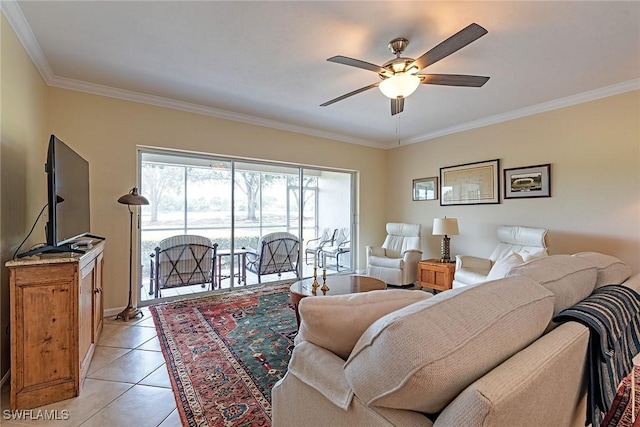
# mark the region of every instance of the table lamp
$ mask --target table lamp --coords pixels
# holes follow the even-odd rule
[[[454,235],[458,235],[459,233],[457,219],[444,217],[445,218],[434,218],[433,229],[432,235],[439,235],[443,236],[441,246],[441,257],[440,262],[445,263],[451,262],[450,255],[450,238],[447,236]]]

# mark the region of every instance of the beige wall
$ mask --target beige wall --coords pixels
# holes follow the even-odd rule
[[[47,129],[59,137],[90,162],[92,233],[107,237],[105,279],[105,305],[107,309],[125,306],[128,283],[127,275],[128,257],[128,216],[126,208],[115,201],[136,184],[136,146],[148,146],[183,149],[191,151],[345,169],[358,171],[360,192],[357,210],[366,214],[360,216],[360,233],[356,248],[375,243],[379,237],[375,231],[372,238],[368,230],[378,230],[384,221],[385,194],[378,189],[385,187],[387,151],[373,148],[339,142],[158,107],[56,88],[50,88],[48,107],[49,117]],[[359,251],[360,264],[364,266],[364,253]]]
[[[12,256],[46,201],[46,185],[41,179],[46,159],[45,107],[46,87],[40,75],[20,44],[4,16],[0,15],[0,49],[1,53],[0,70],[0,205],[0,260],[2,264],[0,276],[0,379],[9,369],[9,336],[5,331],[9,323],[9,274],[4,265]],[[35,232],[33,237],[26,242],[22,251],[34,244],[44,240],[44,234]]]
[[[548,241],[551,253],[573,253],[581,251],[597,251],[614,255],[631,265],[635,272],[640,272],[640,90],[574,106],[472,130],[390,150],[388,164],[390,180],[387,185],[388,204],[387,218],[423,224],[423,247],[426,257],[439,257],[440,238],[431,234],[433,217],[458,217],[460,234],[451,238],[451,253],[488,256],[496,243],[495,229],[502,224],[549,228]],[[440,167],[500,158],[502,169],[551,163],[552,198],[502,200],[500,205],[439,206],[439,201],[411,201],[412,179],[439,175]]]
[[[107,310],[125,306],[128,283],[128,217],[126,208],[115,201],[136,184],[136,146],[177,148],[208,153],[347,169],[358,171],[359,240],[353,244],[359,251],[358,268],[364,268],[363,246],[383,242],[385,221],[417,222],[423,225],[424,258],[439,255],[439,238],[430,235],[432,218],[445,215],[459,218],[461,235],[452,238],[452,252],[487,255],[495,244],[495,228],[502,223],[549,227],[552,254],[594,250],[616,255],[640,272],[640,95],[638,91],[386,151],[104,97],[55,88],[47,88],[3,17],[2,39],[1,88],[2,92],[0,254],[3,262],[9,259],[46,200],[46,177],[43,169],[48,134],[55,133],[91,162],[92,232],[106,237],[105,301]],[[416,202],[411,201],[411,179],[438,175],[440,167],[498,158],[506,168],[546,163],[552,163],[552,198],[507,200],[498,205],[440,207],[438,201]],[[1,325],[0,336],[1,374],[8,369],[8,336],[4,333],[8,317],[8,274],[2,268],[0,293]],[[28,246],[44,240],[44,221],[40,221]]]

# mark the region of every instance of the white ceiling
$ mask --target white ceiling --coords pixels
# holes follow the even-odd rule
[[[345,141],[387,148],[412,142],[640,88],[640,2],[596,1],[551,2],[531,1],[416,2],[320,1],[5,1],[1,8],[48,84],[144,102]],[[482,89],[423,85],[406,100],[404,112],[391,118],[389,100],[375,88],[324,108],[319,104],[379,80],[376,73],[325,61],[333,55],[344,55],[380,65],[394,57],[386,46],[391,39],[402,36],[411,40],[403,56],[418,57],[472,22],[484,26],[488,34],[422,72],[483,75],[492,77]]]

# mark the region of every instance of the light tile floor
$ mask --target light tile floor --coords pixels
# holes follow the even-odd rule
[[[164,358],[161,352],[152,317],[148,309],[143,307],[144,317],[125,322],[121,320],[115,320],[115,316],[105,319],[104,327],[85,381],[79,397],[36,408],[29,413],[22,413],[30,419],[7,419],[10,397],[8,380],[1,390],[0,406],[3,410],[0,414],[0,423],[4,427],[26,426],[47,427],[51,426],[116,427],[177,427],[182,425],[176,408],[176,404]]]

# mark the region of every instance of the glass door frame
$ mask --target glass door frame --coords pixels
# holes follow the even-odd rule
[[[354,260],[357,259],[357,248],[354,244],[357,238],[356,208],[357,204],[357,171],[274,161],[250,159],[205,153],[198,153],[144,146],[137,146],[137,180],[139,189],[142,183],[142,166],[144,154],[156,154],[181,158],[189,157],[229,163],[231,176],[230,235],[231,242],[230,246],[231,258],[233,260],[236,235],[236,182],[236,169],[237,163],[255,164],[255,165],[297,169],[297,176],[298,182],[297,189],[300,196],[297,205],[298,214],[297,229],[300,246],[298,268],[298,275],[303,279],[303,269],[305,241],[303,239],[304,219],[303,214],[304,170],[313,170],[349,174],[350,200],[348,204],[349,214],[349,224],[351,240],[351,249],[349,253],[349,269],[344,271],[352,275],[356,272]],[[181,297],[162,297],[150,300],[141,300],[142,284],[142,269],[136,269],[137,283],[136,299],[139,307],[159,302],[170,301]],[[138,262],[143,266],[142,239],[141,211],[137,210],[137,226],[135,231],[137,239]],[[285,184],[287,196],[286,209],[286,229],[290,231],[290,222],[289,185]],[[315,189],[315,211],[314,225],[317,231],[318,225],[318,204],[319,190]],[[200,296],[219,292],[222,290],[218,289],[213,291],[206,291],[196,294]],[[230,267],[230,275],[234,275],[235,263],[231,262]],[[223,289],[222,291],[232,290],[239,287],[234,285],[232,280],[229,289]],[[262,184],[259,193],[260,201],[262,207]],[[183,228],[187,231],[188,225],[185,221]],[[262,215],[260,221],[260,230],[262,230]],[[187,216],[186,204],[184,210]],[[245,285],[241,287],[252,286],[256,285]]]

